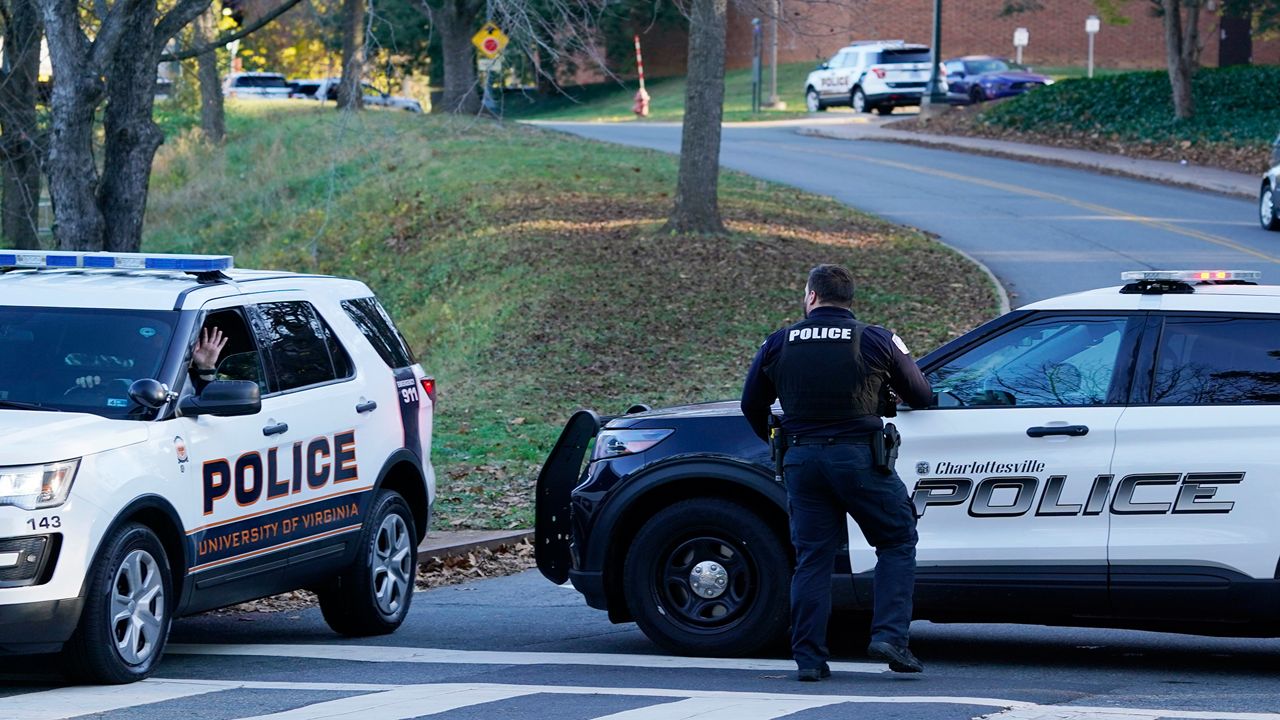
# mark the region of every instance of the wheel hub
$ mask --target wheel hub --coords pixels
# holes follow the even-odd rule
[[[717,562],[711,561],[703,561],[694,566],[690,574],[690,586],[698,596],[709,599],[718,597],[724,593],[729,583],[729,576],[727,570]]]
[[[384,519],[375,536],[371,559],[372,563],[371,574],[372,590],[381,613],[390,616],[400,611],[410,592],[414,573],[412,540],[407,525],[399,515],[391,514]]]
[[[163,584],[158,564],[154,557],[144,550],[136,549],[129,553],[117,569],[112,592],[109,599],[112,631],[117,651],[123,661],[131,665],[142,665],[153,655],[163,638],[166,609]]]

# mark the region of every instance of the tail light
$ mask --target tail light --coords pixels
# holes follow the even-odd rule
[[[424,392],[430,400],[434,408],[436,404],[436,384],[433,377],[424,377],[421,381],[421,385]]]
[[[883,68],[879,67],[874,67],[869,70],[878,78],[882,79],[886,77],[886,72]]]

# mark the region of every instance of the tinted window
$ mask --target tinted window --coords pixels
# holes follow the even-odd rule
[[[927,63],[932,62],[929,49],[913,48],[905,48],[903,49],[890,49],[881,51],[878,64],[919,63]]]
[[[288,89],[289,85],[283,76],[241,76],[234,81],[234,86],[239,87],[270,88],[283,88]]]
[[[1280,403],[1280,320],[1239,318],[1171,318],[1166,320],[1157,355],[1153,401],[1159,404],[1231,404]]]
[[[928,375],[935,392],[950,394],[967,406],[1086,406],[1106,403],[1115,375],[1117,357],[1127,323],[1124,317],[1086,318],[1058,318],[1039,320],[1014,328],[964,353]]]
[[[129,399],[128,390],[134,380],[158,377],[179,317],[177,312],[0,306],[0,401],[123,418],[140,409]]]
[[[255,329],[271,359],[275,378],[274,391],[285,391],[334,380],[339,377],[330,354],[328,338],[330,331],[316,315],[308,302],[282,302],[257,305],[258,314],[255,323]]]
[[[403,337],[396,329],[389,316],[375,297],[369,297],[352,300],[342,301],[343,308],[389,367],[398,368],[410,366],[415,362],[412,352]]]
[[[1010,69],[1009,65],[1004,61],[999,59],[989,59],[977,61],[968,61],[964,63],[968,74],[979,74],[991,72],[1002,72]]]
[[[222,332],[226,342],[216,362],[216,380],[243,380],[258,383],[262,395],[267,393],[261,355],[241,311],[237,308],[212,312],[205,319],[202,329],[216,329]]]

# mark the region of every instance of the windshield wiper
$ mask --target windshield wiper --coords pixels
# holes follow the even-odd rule
[[[62,410],[55,408],[32,403],[4,400],[0,400],[0,408],[8,408],[28,410],[45,411],[61,412]]]

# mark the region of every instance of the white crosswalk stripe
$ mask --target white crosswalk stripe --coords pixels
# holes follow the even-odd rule
[[[383,720],[406,720],[486,703],[504,700],[537,692],[521,686],[491,686],[465,687],[434,685],[410,685],[375,693],[319,703],[283,712],[244,719],[251,720],[360,720],[368,718]]]
[[[674,718],[696,718],[700,720],[769,720],[805,710],[843,703],[841,699],[821,698],[749,699],[697,697],[670,703],[658,704],[604,716],[594,720],[670,720]]]
[[[53,720],[91,713],[99,713],[199,695],[226,689],[227,687],[198,682],[165,681],[140,683],[133,685],[73,687],[28,693],[0,699],[0,716],[7,720]]]

